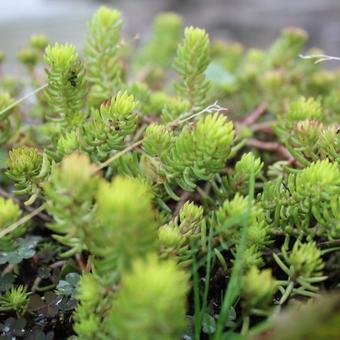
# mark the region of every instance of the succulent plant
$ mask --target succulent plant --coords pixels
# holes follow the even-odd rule
[[[210,338],[214,340],[235,337],[254,338],[267,327],[277,334],[275,317],[285,315],[286,304],[315,298],[321,293],[338,289],[340,222],[340,194],[339,71],[324,69],[313,57],[301,58],[308,36],[305,31],[295,28],[285,29],[268,49],[246,48],[238,42],[210,41],[207,31],[197,27],[182,28],[183,19],[175,13],[160,14],[155,19],[150,37],[140,48],[133,39],[125,39],[123,15],[118,11],[102,5],[89,21],[83,52],[71,44],[50,43],[45,35],[33,35],[16,57],[24,67],[24,76],[19,80],[0,75],[0,263],[3,272],[0,279],[0,314],[6,321],[0,324],[0,335],[33,338],[66,338],[75,335],[81,340]],[[308,310],[316,325],[315,335],[332,336]],[[292,325],[299,338],[314,336]],[[334,316],[326,323],[331,331],[338,319]],[[321,51],[311,50],[305,53],[320,55]],[[1,67],[5,56],[0,52]],[[34,96],[27,106],[24,101]]]

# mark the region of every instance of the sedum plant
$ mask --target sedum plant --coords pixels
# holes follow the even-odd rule
[[[41,338],[116,339],[200,339],[255,338],[277,327],[277,319],[286,315],[286,306],[313,301],[318,295],[338,289],[340,225],[339,71],[327,69],[300,54],[323,54],[317,50],[304,50],[308,34],[297,28],[286,28],[268,49],[249,49],[237,42],[211,41],[204,29],[193,27],[182,29],[183,21],[176,13],[165,13],[156,17],[149,40],[138,42],[124,36],[122,15],[116,10],[101,6],[89,22],[83,51],[68,43],[51,45],[46,36],[34,35],[17,57],[25,72],[20,80],[0,75],[0,291],[1,335]],[[318,326],[314,334],[329,334]],[[32,96],[36,98],[27,106],[25,99]],[[0,53],[1,67],[5,56]]]
[[[161,248],[160,251],[162,257],[175,257],[179,263],[185,266],[191,263],[193,254],[193,252],[199,251],[206,246],[204,245],[205,233],[204,218],[203,216],[204,212],[202,208],[191,202],[186,202],[181,209],[176,217],[170,222],[159,228],[158,235]]]
[[[88,244],[88,248],[99,258],[95,263],[95,267],[103,276],[117,273],[121,273],[124,268],[129,268],[134,257],[143,257],[157,249],[157,226],[155,223],[155,217],[151,202],[152,198],[148,185],[139,179],[116,177],[112,183],[105,182],[101,183],[97,192],[97,207],[96,214],[98,221],[93,234],[93,225],[88,227],[92,229],[84,231],[89,234],[84,242]]]
[[[270,270],[266,270],[260,271],[256,266],[250,268],[248,272],[243,276],[242,280],[241,295],[247,305],[248,309],[258,307],[266,308],[271,302],[276,289],[276,283],[271,274]]]
[[[280,267],[288,276],[288,281],[279,282],[287,288],[283,289],[281,285],[282,296],[279,303],[281,304],[286,301],[290,294],[298,294],[308,296],[313,296],[319,289],[312,284],[324,281],[327,277],[322,275],[322,270],[324,266],[321,256],[320,250],[316,247],[314,242],[311,242],[302,244],[298,241],[296,241],[289,255],[286,250],[285,244],[282,249],[282,256],[285,262],[282,262],[280,258],[276,255],[274,255],[274,259]]]
[[[144,262],[139,260],[134,262],[131,273],[124,273],[122,279],[122,286],[113,302],[104,326],[109,334],[115,338],[122,338],[133,339],[137,333],[141,339],[152,339],[156,338],[171,339],[178,337],[185,328],[185,311],[186,309],[185,298],[188,288],[187,275],[183,272],[177,269],[175,263],[169,261],[165,262],[159,262],[155,256],[151,256]]]
[[[27,304],[28,300],[28,293],[26,292],[26,288],[22,286],[17,286],[19,287],[13,287],[8,290],[3,296],[0,296],[0,311],[15,310],[18,315],[22,314]]]
[[[209,87],[209,83],[204,74],[205,71],[209,63],[209,39],[207,34],[204,30],[192,27],[190,27],[185,29],[183,42],[178,48],[176,57],[174,62],[174,66],[177,73],[181,78],[175,85],[176,92],[181,97],[188,99],[194,111],[199,111],[206,103],[206,95]]]
[[[46,209],[49,214],[53,216],[53,222],[47,226],[55,233],[54,238],[71,248],[65,255],[71,254],[80,250],[83,246],[80,242],[78,234],[80,230],[76,227],[81,225],[84,230],[86,224],[92,224],[94,211],[94,197],[98,184],[97,178],[92,174],[92,167],[88,158],[84,155],[74,153],[64,158],[60,164],[54,166],[51,172],[50,178],[44,187],[44,196],[46,199]]]
[[[273,299],[273,297],[277,289],[277,283],[273,277],[269,268],[261,271],[255,266],[252,266],[248,271],[241,279],[241,289],[240,295],[243,301],[243,321],[241,333],[247,333],[249,326],[249,317],[251,314],[256,315],[266,315]]]
[[[121,14],[115,10],[111,10],[106,7],[101,7],[96,13],[88,24],[88,34],[86,37],[86,44],[84,50],[84,55],[86,67],[86,78],[91,86],[89,98],[91,105],[96,106],[100,105],[103,101],[113,96],[116,92],[121,81],[121,69],[119,59],[120,47],[119,49],[121,26],[122,25]]]
[[[83,105],[83,98],[85,94],[84,73],[83,65],[79,61],[75,46],[69,44],[61,45],[57,43],[53,46],[47,46],[44,59],[48,67],[46,71],[48,78],[48,86],[46,92],[46,99],[50,106],[51,112],[47,115],[53,120],[66,124],[70,127],[80,123],[83,117],[82,109]]]
[[[12,128],[11,125],[12,125],[10,117],[13,110],[8,110],[4,111],[6,108],[13,104],[13,99],[8,92],[0,92],[0,141],[0,145],[2,145],[6,143],[10,137]]]
[[[216,211],[211,223],[219,235],[219,240],[224,248],[234,251],[235,247],[237,248],[243,224],[244,213],[248,207],[248,198],[241,196],[238,194],[231,200],[226,200],[220,208]],[[267,247],[270,242],[270,238],[269,227],[266,221],[264,210],[253,202],[251,209],[249,220],[247,247],[244,257],[244,266],[247,267],[254,265],[260,266],[263,262],[261,255],[263,250]]]
[[[185,190],[190,191],[194,189],[196,185],[195,182],[199,180],[209,180],[217,173],[222,170],[224,163],[229,156],[234,136],[233,124],[227,120],[227,118],[219,114],[213,114],[200,119],[192,131],[188,127],[183,129],[173,143],[173,146],[168,149],[164,149],[165,153],[163,157],[165,169],[170,180],[170,182],[174,182]]]
[[[152,34],[149,41],[138,51],[134,63],[135,68],[140,72],[146,73],[146,81],[152,86],[154,86],[164,78],[165,74],[172,62],[174,56],[175,56],[177,48],[182,32],[182,18],[174,13],[165,13],[157,16],[154,20]]]
[[[249,152],[242,155],[241,159],[237,161],[233,170],[223,176],[216,176],[215,181],[212,182],[213,188],[217,196],[221,201],[232,196],[234,192],[238,192],[242,194],[247,194],[250,180],[251,180],[251,172],[254,171],[254,175],[255,179],[261,179],[262,173],[263,163],[260,158],[256,158],[253,153]]]
[[[99,334],[101,329],[101,319],[98,311],[103,295],[102,289],[97,279],[93,275],[89,274],[84,274],[81,278],[77,291],[77,298],[80,302],[77,307],[73,315],[75,320],[74,329],[80,338],[85,339],[91,339]]]
[[[6,174],[15,184],[18,190],[13,191],[14,194],[21,195],[28,195],[31,197],[24,204],[32,204],[41,192],[41,185],[46,176],[48,175],[50,167],[50,163],[46,155],[41,155],[37,149],[24,146],[22,147],[16,148],[10,151],[7,163],[8,167]]]
[[[2,231],[18,220],[19,220],[22,215],[22,212],[19,206],[11,199],[5,199],[0,196],[0,231]],[[0,246],[2,251],[7,251],[13,249],[15,246],[15,240],[24,234],[26,230],[25,225],[21,225],[20,227],[7,234],[7,235],[0,239]]]
[[[122,149],[124,145],[124,140],[135,131],[136,127],[137,117],[135,113],[136,103],[133,96],[128,94],[127,92],[119,92],[116,96],[101,104],[100,108],[94,112],[90,120],[83,125],[80,135],[82,148],[88,153],[93,160],[99,162],[105,160],[113,151]]]

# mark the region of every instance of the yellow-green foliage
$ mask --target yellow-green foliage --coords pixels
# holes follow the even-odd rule
[[[53,167],[49,180],[44,187],[44,195],[46,199],[46,209],[53,217],[53,222],[47,226],[58,235],[53,235],[56,239],[72,248],[68,254],[78,251],[85,246],[79,242],[79,238],[82,234],[82,230],[86,228],[85,225],[92,225],[93,221],[93,210],[94,198],[98,185],[98,181],[93,172],[94,167],[90,163],[89,159],[84,155],[75,153],[63,159],[61,163]]]
[[[43,182],[50,170],[50,163],[46,154],[41,155],[37,149],[25,146],[23,147],[19,147],[14,149],[9,152],[9,156],[7,162],[8,169],[6,175],[15,183],[15,187],[19,189],[12,192],[18,195],[29,195],[30,197],[24,204],[32,204],[40,193]]]
[[[121,68],[119,63],[120,37],[122,21],[120,12],[102,6],[95,14],[92,19],[88,24],[88,29],[89,33],[86,37],[86,42],[84,51],[84,55],[87,73],[86,76],[91,87],[90,98],[90,105],[99,106],[103,100],[108,99],[113,96],[121,82]]]
[[[201,250],[205,246],[203,242],[205,236],[204,223],[204,213],[203,208],[198,206],[191,202],[186,202],[180,210],[178,215],[169,223],[159,228],[158,235],[161,248],[161,255],[164,257],[169,257],[173,256],[183,265],[191,264],[191,258],[193,253]]]
[[[95,161],[101,161],[107,159],[110,153],[123,147],[124,139],[129,135],[133,133],[136,127],[137,117],[135,111],[137,105],[132,95],[130,95],[126,92],[119,92],[116,96],[101,104],[100,108],[94,112],[90,118],[83,126],[80,133],[81,135],[81,143],[82,147],[91,157]]]
[[[185,29],[183,42],[179,45],[174,63],[175,70],[181,78],[174,86],[179,97],[187,99],[190,103],[194,111],[197,111],[203,107],[206,103],[206,98],[209,87],[209,83],[205,77],[204,73],[210,61],[209,50],[209,38],[206,32],[198,28],[190,27]]]
[[[26,330],[43,317],[48,321],[42,332],[54,331],[57,338],[76,336],[81,340],[160,339],[215,339],[257,336],[263,327],[271,327],[274,313],[280,315],[287,303],[315,297],[322,292],[335,290],[338,286],[340,222],[340,165],[339,100],[340,71],[325,68],[313,58],[300,58],[299,54],[323,54],[318,50],[305,51],[307,33],[297,28],[284,29],[275,42],[266,49],[249,49],[237,42],[211,41],[205,29],[194,27],[182,28],[183,20],[175,13],[165,13],[156,17],[150,39],[125,37],[121,12],[101,6],[90,20],[83,51],[68,43],[51,45],[44,35],[34,35],[17,56],[24,72],[22,81],[0,75],[0,266],[4,271],[0,283],[1,336],[35,337]],[[15,311],[18,317],[23,313],[27,323],[18,330],[21,320],[8,319]],[[321,326],[314,334],[329,334]],[[9,324],[19,335],[6,331]],[[0,53],[1,67],[5,56]],[[26,105],[27,97],[35,97]]]
[[[50,106],[50,110],[47,114],[51,119],[65,123],[68,127],[73,126],[82,121],[83,115],[82,110],[84,102],[82,101],[85,94],[84,73],[84,67],[78,59],[78,54],[74,45],[68,44],[61,45],[57,43],[55,45],[47,47],[45,53],[45,62],[48,67],[46,71],[48,78],[48,86],[46,90],[46,98]]]
[[[98,222],[95,226],[90,226],[91,230],[86,230],[89,235],[89,239],[85,241],[88,245],[91,252],[99,257],[98,268],[101,272],[105,273],[107,265],[110,270],[121,270],[129,267],[135,257],[143,257],[149,253],[157,249],[157,226],[155,222],[155,214],[152,207],[152,195],[149,188],[146,183],[136,179],[128,178],[116,177],[112,183],[102,182],[99,187],[96,197],[97,201],[97,209],[96,213]]]
[[[253,266],[248,271],[242,278],[241,283],[241,295],[247,305],[248,308],[259,307],[266,308],[271,302],[274,294],[277,288],[277,285],[274,278],[272,276],[271,271],[267,269],[260,272],[257,267]]]
[[[183,272],[176,268],[175,263],[169,261],[161,262],[154,256],[150,256],[144,261],[138,260],[133,263],[131,272],[124,273],[122,278],[121,287],[115,299],[109,312],[105,325],[109,334],[115,338],[120,339],[134,339],[137,334],[139,338],[144,340],[153,339],[173,339],[179,337],[186,326],[185,317],[186,304],[185,303],[185,297],[188,291],[188,276]]]
[[[173,146],[164,152],[163,159],[164,165],[171,181],[174,181],[184,189],[190,191],[194,189],[196,180],[209,180],[217,173],[221,171],[229,155],[235,134],[233,128],[232,122],[229,122],[225,116],[217,114],[209,115],[199,120],[193,129],[185,127],[174,141]]]
[[[17,204],[11,199],[5,199],[0,196],[0,232],[9,227],[18,220],[22,216],[22,212]],[[14,247],[14,243],[15,239],[21,236],[25,233],[25,228],[24,224],[18,228],[12,231],[0,240],[0,247],[2,251],[7,251]]]

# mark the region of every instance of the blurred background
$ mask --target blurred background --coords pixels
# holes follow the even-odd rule
[[[20,68],[15,61],[15,54],[20,48],[25,46],[30,35],[37,33],[45,33],[52,41],[69,42],[81,47],[86,27],[86,22],[99,5],[104,3],[120,10],[123,14],[125,21],[124,31],[133,37],[139,32],[141,41],[146,40],[150,32],[152,19],[157,13],[165,11],[174,11],[182,15],[186,25],[195,25],[207,29],[213,38],[221,38],[232,41],[236,40],[253,47],[264,47],[270,44],[284,26],[298,26],[303,28],[310,34],[309,47],[317,46],[323,49],[326,54],[340,56],[340,0],[105,0],[0,0],[0,49],[6,53],[7,60],[5,70],[14,73],[20,72]]]

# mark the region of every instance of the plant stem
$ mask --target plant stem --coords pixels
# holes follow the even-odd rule
[[[248,333],[249,329],[250,319],[249,315],[245,315],[247,316],[244,316],[242,324],[241,333],[242,335],[246,335]]]
[[[242,121],[242,125],[249,126],[253,125],[267,110],[268,105],[266,104],[268,103],[263,102],[246,118]]]
[[[258,149],[267,151],[271,152],[275,152],[281,157],[284,159],[291,159],[291,155],[290,150],[288,151],[284,146],[279,143],[273,142],[264,142],[260,140],[254,138],[250,138],[247,142],[247,145]]]

